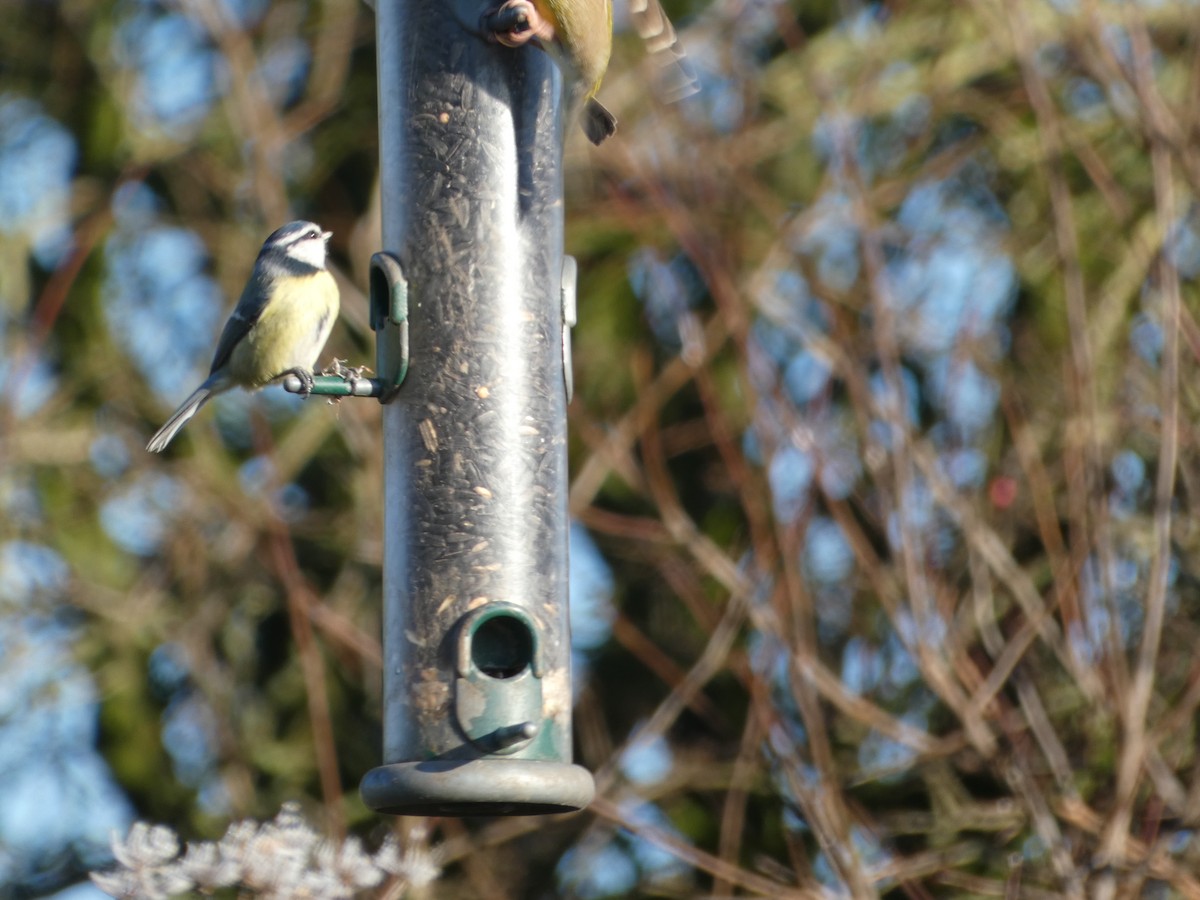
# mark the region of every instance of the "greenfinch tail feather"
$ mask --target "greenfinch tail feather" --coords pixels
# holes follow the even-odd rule
[[[588,98],[585,104],[582,116],[582,125],[587,138],[595,145],[599,145],[606,139],[615,133],[617,126],[616,117],[594,98]]]

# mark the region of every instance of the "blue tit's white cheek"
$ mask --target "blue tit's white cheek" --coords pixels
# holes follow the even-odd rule
[[[288,247],[286,252],[288,256],[300,262],[318,269],[323,269],[326,263],[327,249],[325,238],[310,238],[300,240]]]
[[[273,286],[272,297],[263,310],[258,320],[231,354],[228,368],[236,381],[250,387],[262,387],[292,369],[312,369],[328,337],[338,313],[338,291],[332,276],[325,270],[309,276],[279,278]]]

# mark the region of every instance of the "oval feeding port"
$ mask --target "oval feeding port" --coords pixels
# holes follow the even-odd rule
[[[382,330],[386,321],[388,312],[388,305],[391,291],[386,275],[381,266],[371,266],[369,272],[369,303],[370,325],[373,330],[378,331]]]
[[[533,636],[526,622],[512,615],[500,614],[488,618],[479,624],[472,637],[471,658],[476,670],[494,679],[509,679],[518,676],[532,665],[534,649]]]

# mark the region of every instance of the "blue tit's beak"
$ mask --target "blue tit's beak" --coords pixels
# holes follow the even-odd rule
[[[326,231],[321,233],[322,238],[327,241],[332,235],[332,231]]]

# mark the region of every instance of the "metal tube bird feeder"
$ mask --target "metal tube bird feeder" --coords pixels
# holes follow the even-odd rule
[[[360,786],[365,803],[380,812],[443,815],[530,814],[573,810],[588,804],[594,789],[590,773],[572,763],[568,591],[565,333],[573,298],[574,267],[562,254],[561,126],[553,66],[543,53],[497,48],[476,32],[482,8],[420,0],[376,0],[384,253],[372,261],[372,321],[379,339],[379,380],[391,387],[384,391],[384,764],[368,773]]]

